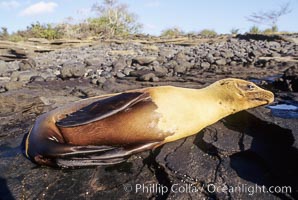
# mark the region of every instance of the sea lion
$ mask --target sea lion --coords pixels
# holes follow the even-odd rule
[[[271,103],[274,99],[273,93],[260,88],[253,83],[244,80],[231,78],[218,81],[202,89],[193,89],[168,86],[152,87],[90,98],[68,104],[39,116],[31,130],[25,135],[23,144],[26,157],[36,163],[50,166],[71,167],[115,164],[126,160],[130,155],[142,151],[155,148],[166,143],[196,134],[205,127],[216,122],[224,117],[239,111]]]

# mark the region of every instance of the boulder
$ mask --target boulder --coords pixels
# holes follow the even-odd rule
[[[200,68],[207,69],[211,66],[209,62],[202,62],[200,66],[202,67]]]
[[[28,58],[28,59],[20,61],[19,65],[19,69],[20,71],[24,71],[28,70],[33,69],[36,67],[36,61],[34,59],[30,58]]]
[[[124,57],[122,57],[118,59],[115,61],[114,61],[112,65],[113,65],[113,70],[116,72],[123,70],[126,66],[127,68],[127,64],[126,61]]]
[[[217,65],[222,66],[226,65],[226,59],[222,58],[223,59],[216,60],[215,62]]]
[[[187,66],[183,64],[179,65],[181,64],[179,64],[175,66],[174,69],[176,73],[180,73],[181,74],[186,72],[187,68]]]
[[[135,63],[137,63],[141,65],[148,65],[154,61],[158,60],[157,59],[156,57],[152,56],[138,56],[134,58],[133,58],[132,62]]]
[[[286,70],[285,71],[283,75],[283,79],[287,81],[286,82],[290,91],[297,92],[298,92],[298,66],[296,65],[291,67]]]
[[[101,66],[105,61],[104,59],[100,58],[85,58],[84,62],[86,65],[87,66]]]
[[[8,68],[7,63],[1,60],[0,61],[0,77],[3,73],[4,75],[8,70]]]
[[[137,78],[139,79],[136,80],[143,81],[147,81],[158,82],[159,80],[159,78],[153,73],[148,73],[146,74],[145,74]]]
[[[152,67],[154,68],[153,69],[154,71],[159,73],[165,75],[169,72],[168,71],[166,67],[158,66],[160,65],[156,65]]]
[[[21,82],[15,81],[11,81],[7,83],[6,83],[5,87],[4,87],[6,91],[14,90],[19,89],[23,87],[23,83]]]
[[[134,70],[128,67],[126,67],[123,71],[124,74],[128,76],[129,74],[130,76],[130,73]]]
[[[85,67],[85,63],[75,62],[70,61],[63,64],[61,71],[60,69],[61,75],[62,79],[73,78],[83,77],[86,71]]]

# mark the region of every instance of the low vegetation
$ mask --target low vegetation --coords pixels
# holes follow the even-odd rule
[[[249,33],[254,34],[260,34],[261,33],[260,29],[256,26],[252,26],[249,30]]]
[[[174,38],[176,37],[185,35],[185,34],[180,28],[176,27],[172,28],[169,28],[162,31],[161,36],[164,37]]]
[[[292,10],[290,8],[290,2],[288,2],[280,5],[280,7],[274,10],[264,11],[255,12],[250,15],[251,16],[246,17],[247,20],[256,24],[269,26],[270,27],[264,30],[260,30],[255,24],[254,26],[250,28],[249,33],[256,34],[273,34],[278,33],[278,28],[277,23],[279,19],[283,16],[288,14],[292,12]]]
[[[62,23],[54,25],[55,24],[42,24],[39,22],[34,23],[29,26],[24,30],[9,34],[4,26],[0,32],[0,39],[5,40],[18,41],[25,40],[29,38],[44,38],[50,40],[62,38],[79,38],[96,37],[100,37],[109,38],[117,36],[126,36],[130,34],[138,33],[141,29],[142,25],[137,22],[136,15],[128,11],[128,7],[124,4],[120,4],[115,0],[105,0],[102,5],[94,4],[92,8],[93,12],[95,12],[97,16],[93,18],[89,18],[80,23]]]
[[[200,31],[199,34],[205,37],[213,37],[217,36],[217,34],[214,30],[208,29],[204,29]]]
[[[278,28],[275,24],[275,26],[273,26],[270,28],[269,28],[262,30],[258,27],[257,26],[253,26],[250,28],[248,33],[255,34],[277,34],[288,33],[286,32],[279,32]]]
[[[57,24],[42,24],[38,22],[33,23],[24,30],[21,30],[11,34],[10,35],[6,27],[2,27],[0,30],[0,40],[7,40],[15,42],[24,41],[30,38],[42,38],[50,40],[63,38],[76,39],[84,39],[92,37],[95,38],[103,38],[124,37],[132,34],[136,34],[140,32],[142,25],[138,23],[136,15],[133,13],[129,12],[127,5],[119,3],[117,0],[103,0],[102,4],[95,3],[91,10],[96,13],[96,17],[86,19],[76,24],[70,17],[67,23],[65,22]],[[289,3],[283,5],[277,10],[264,12],[254,13],[247,17],[248,21],[254,22],[254,24],[269,25],[269,28],[262,30],[257,26],[255,25],[250,28],[248,32],[252,34],[274,34],[278,32],[277,22],[281,16],[285,15],[291,12]],[[197,33],[194,32],[186,33],[178,27],[174,27],[163,30],[161,34],[162,37],[175,38],[175,37],[191,35],[200,35],[204,37],[214,37],[218,35],[213,29],[204,29]],[[239,29],[233,27],[230,31],[231,34],[239,34]]]
[[[232,28],[230,31],[231,34],[235,35],[239,33],[239,29],[235,28]]]

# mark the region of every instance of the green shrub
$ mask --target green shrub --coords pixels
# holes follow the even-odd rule
[[[264,30],[261,32],[264,34],[272,34],[273,33],[271,28],[269,28]]]
[[[235,28],[232,28],[230,31],[231,34],[235,35],[239,33],[239,29]]]
[[[31,24],[31,27],[27,27],[28,33],[29,31],[32,35],[32,37],[41,38],[43,38],[51,40],[61,38],[62,33],[61,35],[58,30],[58,29],[54,27],[50,24],[41,25],[38,21],[36,24]]]
[[[275,25],[270,28],[264,30],[263,33],[264,34],[273,34],[278,32],[278,27]]]
[[[17,32],[13,34],[13,38],[17,37],[17,35],[24,39],[27,38],[33,38],[31,37],[38,38],[43,38],[51,40],[61,38],[63,35],[63,33],[58,31],[60,30],[55,26],[53,26],[50,24],[41,25],[39,22],[35,22],[37,23],[34,23],[29,26],[27,26],[26,30],[17,31]]]
[[[253,34],[257,34],[261,33],[260,29],[256,26],[252,26],[249,31],[249,33]]]
[[[33,37],[38,38],[44,38],[49,40],[63,38],[86,38],[92,36],[98,36],[106,38],[110,37],[119,36],[126,36],[126,35],[138,33],[143,26],[137,22],[136,15],[128,11],[127,5],[118,3],[117,0],[103,0],[103,4],[96,4],[96,3],[92,6],[92,10],[97,14],[97,17],[87,19],[83,22],[79,23],[61,23],[56,25],[46,24],[41,24],[38,22],[32,24],[25,29],[27,30],[20,30],[15,33],[11,35],[10,40],[22,40]],[[0,39],[6,38],[7,29],[2,29],[2,32],[0,29]],[[68,18],[72,21],[74,19]]]
[[[217,34],[214,30],[208,29],[204,29],[198,33],[201,35],[207,37],[212,37],[217,36]]]
[[[17,34],[13,34],[9,36],[8,39],[9,41],[14,42],[18,42],[23,41],[26,39],[21,36]]]
[[[117,35],[120,33],[115,33],[116,31],[111,29],[113,28],[109,26],[112,26],[110,25],[109,25],[109,21],[107,17],[100,17],[98,18],[91,18],[87,19],[88,27],[89,25],[89,30],[95,35],[101,34],[106,35]]]
[[[272,32],[274,33],[278,32],[278,28],[277,25],[275,25],[271,27]]]
[[[172,28],[169,28],[162,31],[161,36],[165,37],[169,37],[172,38],[184,35],[184,33],[180,28],[176,27]]]

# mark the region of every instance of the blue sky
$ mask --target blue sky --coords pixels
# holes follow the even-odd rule
[[[298,0],[117,0],[128,5],[131,12],[137,14],[139,22],[143,24],[143,32],[155,35],[160,34],[162,30],[167,28],[178,27],[187,32],[192,31],[197,32],[205,28],[214,30],[219,33],[229,33],[232,28],[237,28],[243,33],[249,30],[250,27],[254,25],[252,22],[247,21],[246,17],[254,12],[276,10],[283,4],[289,1],[292,12],[280,18],[277,24],[280,31],[285,31],[298,32]],[[0,0],[0,27],[7,27],[10,32],[22,29],[34,22],[38,21],[42,23],[57,23],[65,21],[66,18],[71,16],[77,21],[95,15],[90,10],[91,6],[96,2],[102,1],[90,0],[46,0],[42,1],[38,0]],[[269,27],[258,25],[261,29]]]

